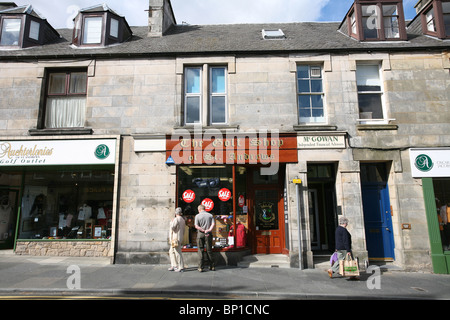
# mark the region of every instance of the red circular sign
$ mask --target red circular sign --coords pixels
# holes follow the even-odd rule
[[[200,203],[205,206],[205,211],[210,212],[214,207],[214,203],[211,199],[207,198],[205,199]]]
[[[231,196],[231,191],[228,189],[226,188],[224,188],[219,191],[218,196],[220,200],[225,202],[226,201],[230,200]]]
[[[187,203],[192,203],[195,199],[195,195],[194,191],[190,190],[186,190],[182,195],[183,200]]]

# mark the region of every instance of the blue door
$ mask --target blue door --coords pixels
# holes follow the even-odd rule
[[[365,228],[366,242],[369,258],[373,260],[378,260],[387,261],[395,259],[394,252],[394,242],[393,237],[391,212],[387,182],[382,179],[375,181],[364,181],[362,178],[362,196]]]

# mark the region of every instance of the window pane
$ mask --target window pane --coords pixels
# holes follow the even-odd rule
[[[73,94],[82,94],[86,93],[87,79],[87,75],[84,71],[79,73],[72,73],[70,77],[70,90],[69,92]]]
[[[35,40],[39,40],[40,24],[40,23],[33,21],[31,21],[30,26],[29,36],[30,38]]]
[[[303,95],[299,96],[299,107],[302,108],[309,108],[311,106],[311,102],[310,95]]]
[[[301,120],[299,121],[306,121],[304,122],[308,121],[309,123],[309,119],[311,116],[311,109],[307,108],[301,108],[300,111],[300,118]]]
[[[322,80],[311,80],[311,92],[314,93],[319,93],[323,92],[322,84]]]
[[[21,25],[21,19],[4,19],[3,22],[1,37],[0,45],[11,46],[15,46],[19,45],[19,41]]]
[[[83,43],[86,44],[97,44],[101,43],[102,29],[102,24],[103,18],[101,17],[87,17],[84,21]]]
[[[65,94],[66,92],[66,74],[64,73],[52,73],[54,74],[50,74],[49,79],[49,91],[48,89],[49,94]]]
[[[312,117],[317,118],[322,118],[324,115],[323,108],[315,108],[313,109],[312,110]]]
[[[323,108],[323,99],[322,95],[312,95],[311,98],[311,104],[313,108]]]
[[[70,97],[66,96],[64,97],[52,97],[47,99],[45,122],[45,128],[79,128],[84,127],[85,117],[86,97]]]
[[[311,91],[310,85],[310,81],[308,80],[299,80],[298,82],[299,92],[304,93],[310,93]]]
[[[225,68],[212,68],[211,71],[212,91],[212,93],[224,93],[226,92],[225,73]]]
[[[297,69],[298,77],[300,79],[308,79],[309,77],[309,66],[300,65]]]
[[[444,2],[442,3],[444,19],[444,23],[446,34],[446,36],[450,36],[450,2]]]
[[[224,96],[214,96],[216,97],[212,97],[211,105],[212,123],[226,123],[226,100]]]
[[[426,13],[427,29],[429,31],[436,32],[435,21],[434,13],[434,9],[432,8]]]
[[[358,64],[356,73],[357,79],[357,83],[358,87],[363,86],[376,86],[381,87],[381,85],[379,77],[379,66],[377,65],[359,65]]]
[[[102,227],[101,238],[107,238],[111,236],[111,219],[114,185],[114,170],[87,169],[81,170],[72,169],[62,170],[43,170],[38,173],[32,172],[24,174],[24,192],[20,203],[21,207],[19,235],[19,239],[47,239],[51,237],[58,237],[58,239],[93,239],[95,234],[85,227],[85,222],[90,219],[96,227]],[[37,174],[40,179],[35,179]]]
[[[113,19],[112,17],[110,27],[110,35],[113,37],[118,38],[119,32],[119,21],[117,19]]]
[[[186,93],[201,93],[201,79],[200,81],[201,69],[199,68],[190,68],[186,69]]]
[[[446,14],[445,16],[444,14],[444,18],[445,30],[447,38],[449,35],[450,37],[450,14]]]
[[[383,10],[383,16],[394,16],[398,15],[397,9],[397,5],[384,5],[382,6]]]
[[[200,97],[187,97],[186,100],[186,123],[188,124],[199,123],[200,121]]]
[[[383,119],[382,105],[381,94],[358,94],[360,118],[363,119]]]

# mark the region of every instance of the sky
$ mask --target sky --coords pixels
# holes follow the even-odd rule
[[[185,23],[194,25],[211,24],[289,22],[342,21],[354,0],[228,0],[171,0],[176,19],[178,24]],[[72,21],[79,9],[93,6],[98,4],[105,3],[112,9],[118,13],[125,16],[130,26],[146,26],[148,21],[148,0],[24,0],[14,0],[18,6],[31,4],[33,8],[44,16],[54,28],[73,28]],[[414,6],[418,0],[403,0],[406,19],[412,19],[415,15]]]

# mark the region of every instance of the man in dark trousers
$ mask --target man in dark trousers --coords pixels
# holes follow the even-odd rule
[[[212,231],[215,227],[215,223],[213,215],[205,211],[205,205],[199,205],[198,208],[199,214],[195,216],[195,228],[198,230],[197,235],[197,244],[198,248],[199,264],[198,271],[202,272],[204,268],[206,260],[208,260],[210,266],[210,270],[215,271],[215,263],[213,258],[212,247],[212,240],[213,242]],[[204,249],[206,246],[206,259]]]
[[[330,278],[332,277],[333,273],[339,273],[339,261],[344,260],[347,255],[352,255],[351,248],[351,236],[347,229],[348,223],[348,219],[344,217],[339,217],[339,225],[336,230],[335,235],[335,242],[336,250],[338,255],[338,259],[328,271]]]

